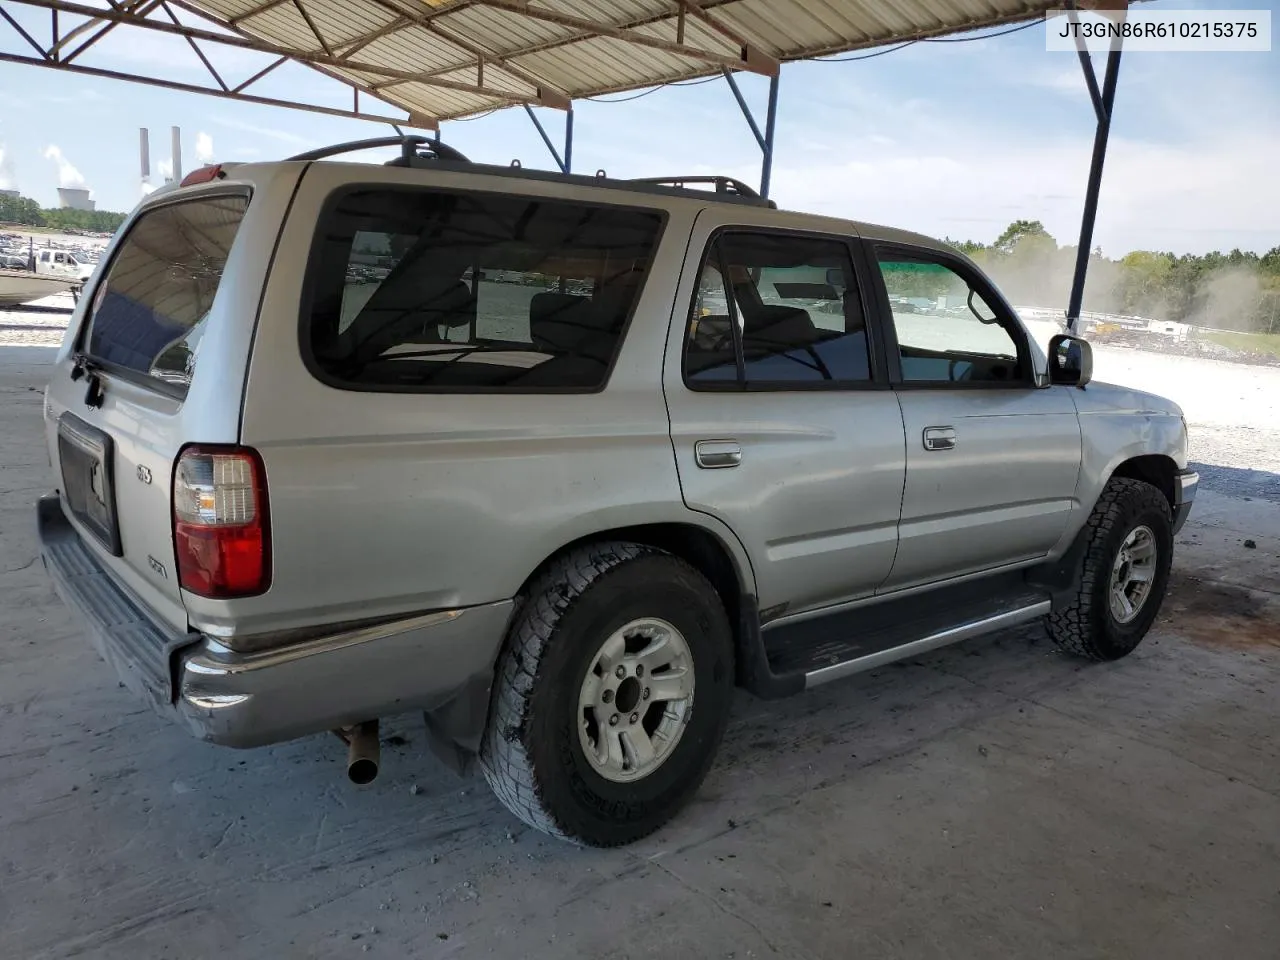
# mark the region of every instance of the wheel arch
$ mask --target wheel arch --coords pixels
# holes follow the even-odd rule
[[[1159,489],[1169,503],[1171,512],[1177,508],[1176,498],[1177,494],[1176,487],[1179,468],[1174,458],[1164,454],[1141,454],[1121,461],[1111,471],[1109,477],[1119,477],[1145,482]]]
[[[754,576],[745,549],[731,531],[718,532],[696,522],[683,520],[632,524],[601,529],[566,542],[550,553],[538,564],[520,588],[519,596],[524,596],[543,570],[566,552],[592,543],[619,541],[643,544],[663,550],[687,562],[705,576],[722,600],[733,636],[736,657],[741,661],[752,638],[745,626],[752,617],[756,617]]]

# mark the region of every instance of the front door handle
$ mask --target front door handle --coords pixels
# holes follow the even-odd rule
[[[957,437],[955,429],[949,426],[926,427],[923,432],[923,445],[926,450],[935,452],[954,449],[957,442]]]
[[[702,440],[695,443],[695,458],[699,467],[706,469],[713,469],[737,467],[742,461],[742,451],[738,442],[733,440]]]

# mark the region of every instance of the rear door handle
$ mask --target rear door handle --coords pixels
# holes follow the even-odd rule
[[[954,449],[957,442],[957,437],[955,429],[949,426],[926,427],[923,432],[923,447],[929,451],[942,451]]]
[[[702,440],[695,443],[695,458],[699,467],[706,469],[714,469],[736,467],[742,462],[742,451],[738,442],[733,440]]]

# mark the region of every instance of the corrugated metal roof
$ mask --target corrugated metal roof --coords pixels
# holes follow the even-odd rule
[[[1060,0],[717,0],[186,0],[183,7],[201,12],[239,34],[289,54],[411,113],[416,126],[522,103],[565,107],[569,100],[713,74],[727,68],[772,74],[780,63],[1027,20],[1063,6]]]

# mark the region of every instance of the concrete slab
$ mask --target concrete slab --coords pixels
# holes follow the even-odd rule
[[[366,790],[346,784],[338,744],[327,735],[245,754],[199,744],[141,707],[112,678],[55,598],[36,557],[31,503],[49,484],[38,418],[49,351],[0,349],[0,940],[4,958],[691,957],[1053,957],[1275,958],[1280,932],[1280,497],[1267,494],[1280,463],[1228,459],[1240,429],[1206,423],[1196,432],[1196,457],[1218,468],[1180,539],[1175,582],[1157,627],[1137,653],[1116,665],[1088,665],[1059,655],[1037,627],[974,641],[775,704],[740,697],[721,757],[693,806],[666,830],[627,851],[576,850],[525,830],[498,805],[480,780],[458,780],[428,757],[413,717],[388,723],[383,777]],[[1275,424],[1256,413],[1248,427],[1271,440]],[[1266,482],[1239,486],[1245,468]]]

